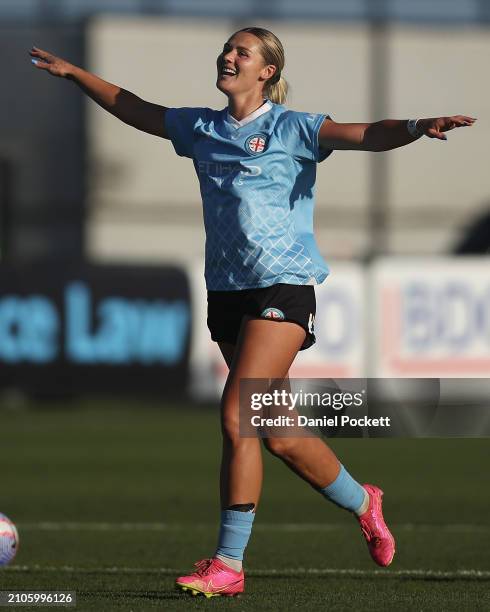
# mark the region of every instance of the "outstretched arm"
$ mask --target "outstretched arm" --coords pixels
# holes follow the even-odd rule
[[[39,69],[44,70],[55,76],[69,79],[73,81],[93,100],[103,108],[125,123],[150,134],[164,138],[168,138],[165,129],[165,117],[166,107],[151,103],[143,100],[134,94],[108,82],[43,50],[33,47],[30,53],[33,64]]]
[[[386,151],[403,146],[415,141],[422,135],[443,140],[448,140],[444,133],[458,127],[471,126],[477,119],[461,115],[433,118],[417,119],[416,128],[419,135],[411,135],[407,127],[407,120],[385,120],[373,123],[356,123],[348,124],[338,123],[326,118],[319,131],[319,142],[321,147],[327,149],[377,151]]]

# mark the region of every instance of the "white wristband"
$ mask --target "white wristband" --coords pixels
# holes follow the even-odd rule
[[[409,133],[413,138],[418,138],[420,137],[425,133],[417,127],[417,123],[420,119],[411,119],[407,121],[407,130]]]

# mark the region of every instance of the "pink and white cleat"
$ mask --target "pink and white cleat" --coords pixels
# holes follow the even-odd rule
[[[366,512],[357,518],[360,524],[362,532],[366,540],[371,557],[377,564],[384,567],[388,566],[392,562],[395,552],[395,541],[384,520],[382,512],[382,501],[383,491],[374,485],[366,484],[362,485],[369,495],[369,506]]]
[[[176,586],[184,591],[189,591],[194,595],[201,593],[208,598],[215,596],[234,596],[244,592],[244,575],[243,570],[239,572],[234,570],[217,558],[200,560],[195,565],[198,569],[193,573],[189,575],[177,578],[176,582]]]

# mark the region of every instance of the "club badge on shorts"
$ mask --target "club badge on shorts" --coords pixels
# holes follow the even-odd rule
[[[271,319],[273,320],[280,321],[285,319],[285,316],[283,312],[277,308],[269,307],[264,310],[261,314],[261,318]]]
[[[258,154],[264,151],[266,147],[267,142],[265,134],[254,134],[247,139],[245,145],[246,151],[254,155]]]

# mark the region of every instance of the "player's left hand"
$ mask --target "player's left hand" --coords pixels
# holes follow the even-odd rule
[[[430,138],[436,138],[442,140],[447,140],[447,136],[443,133],[459,127],[472,126],[476,120],[476,118],[460,115],[456,115],[457,116],[419,119],[417,122],[417,128]]]

